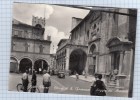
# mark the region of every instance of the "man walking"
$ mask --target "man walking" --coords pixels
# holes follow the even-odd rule
[[[32,86],[31,92],[35,92],[36,90],[37,79],[36,72],[37,71],[33,70],[32,79],[31,78]]]
[[[28,71],[27,69],[25,73],[23,73],[22,78],[23,90],[23,92],[27,92],[28,84],[29,83],[28,76]]]
[[[48,93],[49,89],[49,88],[51,85],[51,81],[50,76],[45,69],[43,72],[44,76],[43,74],[43,83],[44,89],[44,93]]]

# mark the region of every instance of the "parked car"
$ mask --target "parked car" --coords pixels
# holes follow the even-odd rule
[[[65,72],[63,71],[59,71],[57,75],[59,79],[60,78],[65,78]]]

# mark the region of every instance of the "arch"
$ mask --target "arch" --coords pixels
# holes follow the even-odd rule
[[[20,58],[19,61],[19,63],[22,59],[26,58],[30,60],[31,60],[31,61],[33,65],[33,61],[32,58],[31,58],[28,56],[24,56]]]
[[[10,72],[17,72],[18,68],[18,62],[17,58],[11,56],[10,59]]]
[[[40,58],[36,58],[34,61],[34,62],[40,59],[41,59],[47,62],[48,64],[49,65],[50,65],[49,61],[46,59],[42,57],[38,57]]]
[[[23,58],[20,60],[19,67],[19,72],[23,73],[27,70],[32,69],[32,64],[33,64],[31,59],[27,58]]]
[[[81,75],[82,74],[84,70],[86,65],[87,55],[85,51],[81,49],[76,49],[72,51],[70,55],[69,64],[69,69],[71,72],[71,74],[73,74],[77,73]]]
[[[90,75],[94,75],[96,71],[97,65],[96,63],[97,59],[97,55],[98,55],[97,51],[97,47],[95,43],[92,43],[89,49],[89,55],[90,55],[88,59],[88,63],[89,61],[88,65],[89,63],[88,72]]]
[[[43,27],[39,24],[36,24],[35,27],[37,28],[41,28]]]
[[[16,59],[17,61],[18,62],[19,62],[18,58],[15,56],[11,55],[10,59],[11,57]]]
[[[89,54],[92,54],[97,51],[97,48],[95,43],[94,43],[90,46],[89,50]]]
[[[107,47],[111,47],[110,46],[113,41],[117,42],[121,42],[122,40],[118,37],[114,37],[110,39],[109,39],[106,45]]]
[[[48,63],[45,59],[39,58],[35,60],[34,64],[34,68],[37,72],[38,74],[42,74],[43,69],[44,70],[48,70],[49,65],[48,64]]]

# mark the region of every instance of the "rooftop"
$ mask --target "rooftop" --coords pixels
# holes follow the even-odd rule
[[[65,42],[69,39],[61,39],[58,44],[57,46],[58,46],[63,42]]]

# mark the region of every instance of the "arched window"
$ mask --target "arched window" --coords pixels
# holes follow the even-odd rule
[[[96,45],[94,43],[90,48],[90,49],[89,53],[92,54],[95,52],[96,52]]]
[[[29,45],[26,41],[25,46],[25,52],[28,52]]]
[[[94,30],[96,28],[96,24],[94,24]]]

